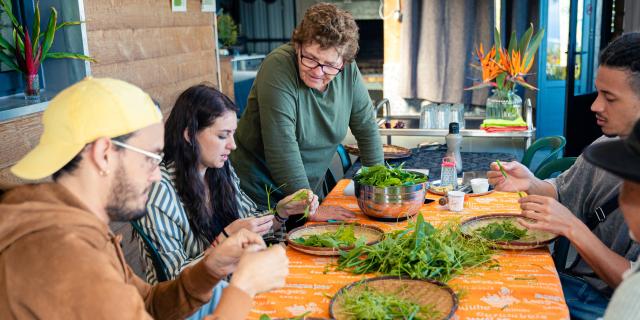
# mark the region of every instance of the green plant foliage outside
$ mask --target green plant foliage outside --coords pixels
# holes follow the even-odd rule
[[[363,283],[342,294],[342,310],[341,314],[351,319],[436,319],[440,317],[440,312],[436,310],[433,304],[421,305],[401,297],[399,291],[397,294],[380,292]]]
[[[173,0],[174,5],[177,6],[182,6],[182,1],[184,0]]]
[[[362,168],[361,172],[354,176],[354,180],[363,185],[379,187],[400,186],[408,186],[426,182],[427,178],[403,169],[404,163],[396,167],[388,164],[386,165],[378,165]]]
[[[13,39],[6,39],[0,35],[0,61],[15,71],[20,72],[26,75],[37,75],[40,64],[47,59],[77,59],[95,62],[93,58],[79,53],[57,52],[51,52],[50,50],[53,44],[55,33],[66,26],[78,25],[82,22],[76,21],[71,21],[57,24],[57,10],[52,6],[50,16],[46,29],[41,32],[40,23],[40,15],[39,2],[36,1],[32,27],[21,25],[14,15],[12,10],[11,1],[7,0],[0,0],[1,10],[6,13],[11,21],[13,30]]]
[[[307,246],[318,247],[336,248],[354,245],[357,239],[356,239],[353,225],[346,225],[342,224],[335,232],[327,232],[320,234],[297,238],[293,240],[296,243]]]
[[[234,45],[237,41],[238,32],[237,30],[237,26],[231,16],[227,14],[220,14],[217,18],[218,37],[219,41],[222,45],[226,47]]]
[[[386,235],[382,241],[370,246],[358,241],[354,249],[340,254],[337,270],[345,270],[356,274],[377,273],[395,276],[407,276],[420,279],[428,278],[446,282],[460,273],[465,269],[482,265],[492,260],[493,251],[490,247],[490,242],[479,237],[466,237],[461,233],[458,223],[448,223],[438,229],[425,221],[421,215],[417,215],[416,221],[403,230],[399,230]]]
[[[522,239],[527,233],[527,229],[521,229],[517,227],[510,221],[504,221],[500,222],[493,222],[483,227],[476,230],[475,233],[488,240],[499,241],[512,241]]]

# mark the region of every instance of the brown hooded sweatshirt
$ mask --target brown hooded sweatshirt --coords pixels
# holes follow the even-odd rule
[[[135,275],[125,261],[119,243],[122,236],[115,236],[106,224],[89,211],[76,197],[60,184],[48,183],[18,187],[6,194],[0,203],[0,319],[151,319],[181,319],[196,311],[200,306],[210,300],[213,288],[219,280],[210,275],[202,262],[184,270],[177,279],[151,286]],[[223,296],[211,319],[244,319],[251,307],[251,297],[236,287],[230,286],[223,290]]]

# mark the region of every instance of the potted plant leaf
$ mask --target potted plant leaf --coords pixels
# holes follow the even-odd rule
[[[55,52],[50,51],[54,40],[55,32],[63,28],[74,25],[79,25],[81,21],[70,21],[57,24],[57,12],[55,8],[51,6],[51,12],[46,30],[41,31],[40,24],[40,18],[39,1],[36,2],[33,20],[33,25],[29,31],[29,26],[20,24],[12,12],[11,0],[0,0],[1,9],[8,16],[11,21],[13,32],[13,39],[6,39],[0,35],[0,62],[23,75],[25,87],[24,90],[25,99],[37,102],[40,98],[38,74],[41,63],[48,59],[78,59],[86,61],[96,62],[93,58],[79,53]]]
[[[220,14],[217,18],[217,22],[218,40],[222,48],[227,50],[237,42],[238,30],[237,26],[234,21],[232,17],[228,14]]]

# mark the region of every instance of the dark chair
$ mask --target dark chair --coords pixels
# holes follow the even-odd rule
[[[150,254],[153,264],[155,270],[156,278],[158,282],[162,282],[168,280],[168,272],[167,272],[164,264],[161,259],[158,251],[156,247],[149,237],[144,231],[140,225],[138,221],[131,221],[130,223],[133,229],[142,240],[146,249],[146,252]]]
[[[549,149],[550,153],[541,161],[538,167],[540,167],[553,160],[556,159],[562,155],[562,150],[566,143],[565,137],[559,136],[549,136],[536,140],[525,152],[522,159],[521,163],[527,167],[533,172],[534,170],[531,166],[532,158],[533,160],[535,154],[540,150],[545,150]]]
[[[564,157],[562,158],[553,160],[545,164],[538,167],[534,174],[537,178],[542,179],[546,179],[550,177],[555,173],[561,173],[565,171],[571,167],[576,161],[577,157]]]
[[[343,171],[343,176],[352,165],[350,157],[343,145],[339,144],[337,148],[337,153],[340,159]],[[324,182],[323,186],[323,190],[325,195],[329,193],[333,189],[337,183],[338,178],[336,176],[329,167],[326,173]]]

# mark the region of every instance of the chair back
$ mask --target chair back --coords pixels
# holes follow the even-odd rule
[[[343,170],[343,175],[352,165],[351,158],[342,144],[339,144],[337,148],[337,152],[340,158]]]
[[[574,164],[578,157],[563,157],[563,158],[552,160],[545,164],[538,167],[534,174],[537,178],[541,179],[545,179],[549,178],[553,174],[557,172],[562,173],[568,169]]]
[[[561,156],[564,147],[566,143],[566,139],[562,136],[550,136],[548,137],[544,137],[537,140],[526,150],[523,156],[521,163],[527,167],[532,171],[535,171],[531,166],[532,159],[538,151],[550,149],[550,153],[541,161],[538,167],[540,167],[553,160]]]
[[[146,252],[150,254],[153,265],[155,272],[157,281],[161,282],[169,280],[167,271],[161,259],[158,251],[156,247],[149,237],[144,231],[140,225],[138,221],[131,221],[130,223],[133,229],[140,237],[143,241],[146,251]]]

